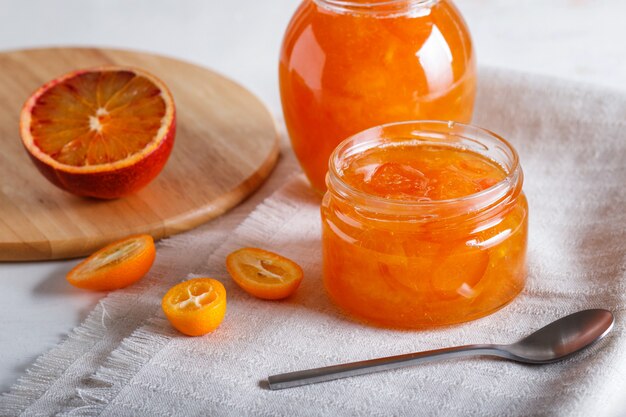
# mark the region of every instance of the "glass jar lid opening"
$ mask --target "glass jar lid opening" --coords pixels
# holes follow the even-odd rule
[[[482,215],[503,205],[517,197],[521,190],[523,176],[516,151],[507,141],[490,131],[473,126],[452,122],[430,121],[409,121],[378,126],[361,132],[343,141],[333,152],[329,161],[329,171],[327,175],[327,185],[330,192],[360,209],[386,215],[405,215],[417,218],[449,218],[474,212]],[[451,148],[477,154],[501,167],[504,172],[504,177],[492,185],[480,191],[448,199],[403,198],[385,197],[369,193],[350,184],[344,177],[344,169],[347,161],[372,149],[381,150],[400,146],[406,147],[429,146]]]
[[[404,15],[410,14],[413,18],[423,14],[428,14],[432,6],[439,2],[439,0],[365,0],[361,1],[355,0],[313,0],[314,3],[327,10],[338,13],[347,13],[359,15],[391,16]]]

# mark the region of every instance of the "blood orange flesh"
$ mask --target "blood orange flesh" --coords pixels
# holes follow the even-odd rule
[[[146,185],[161,171],[172,149],[176,127],[174,100],[163,82],[143,70],[118,67],[106,67],[79,71],[65,75],[44,85],[31,96],[22,109],[20,127],[23,142],[31,157],[41,172],[54,184],[75,194],[103,198],[117,198],[134,192]]]

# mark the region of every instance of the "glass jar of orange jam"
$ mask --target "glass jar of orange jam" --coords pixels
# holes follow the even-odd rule
[[[295,154],[314,188],[321,192],[325,190],[324,180],[331,152],[342,140],[367,128],[396,121],[424,119],[453,120],[466,123],[471,120],[475,94],[475,60],[469,32],[457,9],[450,0],[304,0],[289,23],[282,45],[279,68],[280,91],[285,120]]]
[[[388,327],[423,328],[469,321],[494,312],[512,300],[525,285],[528,207],[522,188],[523,176],[516,151],[504,140],[491,132],[476,127],[450,122],[401,122],[368,129],[342,142],[330,156],[327,189],[321,208],[324,273],[324,282],[331,299],[350,314],[372,324]]]

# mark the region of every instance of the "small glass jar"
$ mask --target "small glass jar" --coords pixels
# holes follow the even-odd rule
[[[304,0],[295,13],[286,31],[280,54],[279,77],[282,104],[286,124],[296,156],[314,188],[322,193],[325,189],[324,181],[331,152],[342,140],[367,128],[396,121],[421,119],[450,120],[466,123],[471,120],[475,95],[475,60],[470,34],[459,12],[450,0]]]
[[[526,276],[526,261],[528,206],[522,188],[523,176],[516,152],[508,142],[491,132],[476,127],[450,122],[402,122],[371,128],[348,138],[337,147],[330,158],[326,193],[321,207],[324,274],[325,286],[332,300],[350,314],[369,323],[386,327],[425,328],[468,321],[490,314],[510,302],[524,287]],[[366,156],[369,165],[362,164],[369,173],[377,167],[378,153],[398,150],[407,158],[424,149],[431,153],[427,163],[446,160],[446,153],[453,152],[481,159],[493,164],[502,175],[496,181],[481,177],[481,168],[471,160],[445,165],[444,174],[435,180],[420,172],[428,191],[437,194],[437,188],[454,187],[454,181],[473,176],[485,187],[478,192],[447,199],[381,197],[368,192],[351,178],[349,183],[347,171],[352,160]],[[395,185],[403,182],[402,173],[384,176]],[[418,171],[413,168],[405,168],[408,176]]]

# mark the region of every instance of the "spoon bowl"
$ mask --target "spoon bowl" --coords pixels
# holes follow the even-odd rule
[[[508,345],[500,345],[500,349],[504,350],[513,355],[507,359],[528,363],[549,363],[561,360],[585,348],[603,337],[610,332],[614,323],[613,314],[609,311],[601,309],[594,309],[577,312],[557,320],[536,331],[515,343]]]
[[[403,367],[434,360],[479,355],[500,357],[522,363],[541,364],[559,361],[587,347],[606,336],[613,329],[614,317],[610,311],[601,309],[591,309],[577,312],[556,320],[514,343],[506,345],[488,344],[467,345],[413,353],[305,370],[270,376],[268,380],[269,388],[275,390],[322,382]]]

